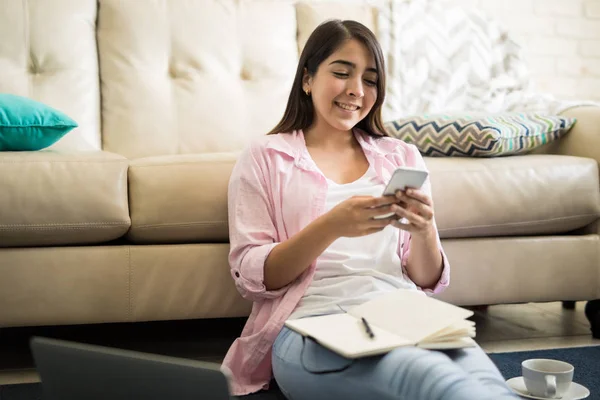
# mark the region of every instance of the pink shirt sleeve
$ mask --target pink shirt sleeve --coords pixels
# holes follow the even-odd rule
[[[228,190],[228,218],[230,243],[229,262],[232,276],[238,291],[244,298],[253,301],[278,297],[287,290],[288,286],[269,292],[264,285],[264,267],[266,259],[274,247],[278,244],[272,204],[268,197],[269,192],[266,161],[258,146],[254,145],[246,149],[240,156],[231,174]]]
[[[443,262],[442,272],[439,280],[433,288],[418,288],[429,294],[440,293],[448,287],[450,280],[450,265],[446,255],[442,247],[436,223],[434,218],[433,223],[437,238],[438,248],[441,253]],[[410,251],[411,236],[410,232],[402,231],[402,236],[401,240],[402,246],[402,270],[405,275],[408,276],[406,267]],[[410,149],[410,153],[408,156],[407,164],[412,167],[427,170],[424,160],[417,148],[413,145],[409,145]],[[422,188],[425,193],[430,196],[432,195],[430,178],[428,178]]]

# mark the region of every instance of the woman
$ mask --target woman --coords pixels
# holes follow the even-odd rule
[[[373,33],[358,22],[334,20],[320,25],[309,38],[301,55],[285,113],[281,121],[269,134],[253,143],[240,157],[232,173],[229,186],[230,266],[237,288],[244,298],[253,301],[253,310],[241,335],[232,345],[223,363],[223,370],[229,374],[232,394],[243,395],[267,388],[273,376],[283,392],[289,399],[498,399],[515,397],[494,365],[480,348],[439,352],[410,347],[397,349],[383,356],[349,361],[283,327],[285,319],[341,312],[347,307],[357,305],[390,291],[401,289],[437,293],[449,284],[449,265],[441,246],[435,222],[429,180],[421,189],[398,192],[396,196],[380,196],[395,167],[404,166],[426,168],[416,147],[386,136],[381,119],[381,106],[384,100],[385,75],[382,51]],[[391,217],[374,219],[391,213]]]

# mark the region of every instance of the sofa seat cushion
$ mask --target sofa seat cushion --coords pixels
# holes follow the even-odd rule
[[[228,242],[227,193],[229,178],[239,153],[209,153],[205,154],[160,156],[137,159],[131,162],[129,172],[129,188],[132,225],[127,238],[136,243],[161,243]]]
[[[600,214],[600,199],[597,166],[595,160],[566,156],[542,155],[518,156],[494,158],[425,158],[432,180],[436,219],[441,237],[446,238],[549,234],[567,232],[584,226],[596,220]],[[132,224],[127,236],[133,243],[192,243],[207,242],[224,243],[228,242],[227,195],[228,181],[238,153],[213,153],[209,154],[159,156],[133,160],[129,170],[130,208]]]
[[[596,220],[600,215],[600,198],[597,162],[591,159],[568,156],[546,155],[525,155],[484,159],[478,158],[424,158],[431,173],[432,193],[440,236],[444,238],[460,238],[494,236],[537,235],[563,233],[583,227]]]
[[[44,150],[37,152],[5,152],[0,154],[0,247],[91,244],[114,240],[124,235],[129,228],[130,223],[127,194],[127,178],[128,160],[119,155],[100,151],[68,153]]]

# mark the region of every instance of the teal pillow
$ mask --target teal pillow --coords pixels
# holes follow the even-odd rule
[[[514,155],[527,153],[545,144],[558,139],[566,134],[576,122],[576,119],[555,115],[548,115],[536,113],[512,113],[508,112],[495,114],[427,114],[411,116],[387,122],[385,126],[387,133],[391,136],[415,145],[423,155],[434,157],[490,157]]]
[[[0,151],[36,151],[52,145],[74,128],[78,126],[76,122],[63,113],[44,104],[25,97],[0,93]]]

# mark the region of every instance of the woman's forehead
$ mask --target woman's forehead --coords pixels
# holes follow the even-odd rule
[[[364,44],[354,39],[352,39],[347,41],[329,56],[326,61],[327,65],[337,60],[346,61],[348,66],[360,69],[375,69],[376,67],[375,58],[369,49]]]

